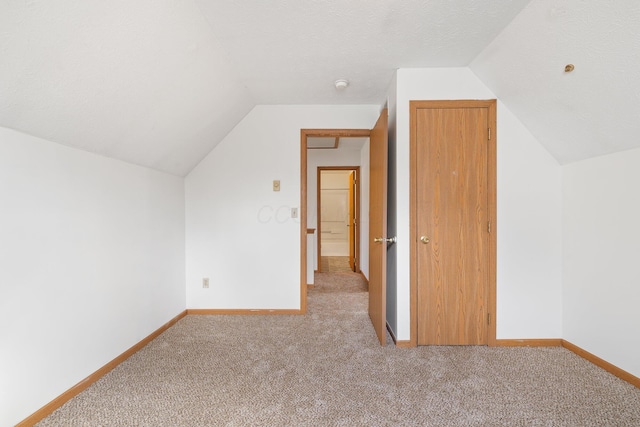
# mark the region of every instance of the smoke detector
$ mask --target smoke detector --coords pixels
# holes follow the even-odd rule
[[[346,89],[349,85],[349,81],[345,79],[339,79],[334,82],[336,89],[341,90],[342,90]]]

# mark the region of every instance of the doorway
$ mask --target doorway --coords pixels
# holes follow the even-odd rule
[[[300,251],[301,255],[300,282],[301,312],[305,313],[307,309],[307,292],[309,279],[313,277],[312,271],[320,269],[320,252],[316,243],[318,234],[317,217],[317,168],[323,165],[329,167],[332,163],[327,161],[327,157],[336,157],[325,153],[333,153],[340,149],[341,139],[358,140],[369,140],[370,129],[301,129],[301,174],[300,179],[301,199],[300,210],[301,242]],[[361,233],[361,239],[369,239],[365,233]],[[354,161],[345,164],[356,164],[360,161]],[[324,154],[315,155],[309,154],[311,152]]]
[[[359,272],[360,250],[360,166],[338,166],[328,167],[322,166],[317,168],[317,236],[318,272]]]
[[[411,187],[410,197],[411,235],[411,342],[416,345],[495,345],[496,225],[495,217],[496,205],[496,100],[484,101],[411,101],[410,106],[410,165]]]
[[[326,149],[339,142],[340,137],[366,137],[369,143],[368,160],[368,190],[361,191],[361,196],[366,194],[370,197],[362,205],[368,208],[368,223],[367,232],[361,230],[361,237],[368,251],[367,255],[362,254],[362,259],[368,259],[368,309],[369,316],[378,339],[383,346],[386,341],[386,260],[387,244],[396,240],[386,236],[387,193],[388,117],[388,110],[384,107],[373,129],[346,130],[342,129],[301,129],[301,136],[301,241],[300,295],[301,299],[300,308],[301,313],[307,313],[307,271],[313,260],[309,261],[307,249],[309,245],[309,236],[311,229],[307,228],[308,224],[308,161],[309,141],[313,138],[319,138],[318,145],[326,145]],[[330,138],[336,139],[335,144]]]

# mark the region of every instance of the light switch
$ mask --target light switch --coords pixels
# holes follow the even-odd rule
[[[274,180],[273,183],[273,191],[280,191],[280,181],[278,180]]]
[[[291,218],[298,218],[298,208],[291,208]]]

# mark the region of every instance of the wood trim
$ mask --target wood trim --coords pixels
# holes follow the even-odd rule
[[[307,234],[314,234],[315,232],[315,228],[307,228]]]
[[[317,259],[318,267],[317,271],[321,272],[321,241],[322,239],[321,230],[321,171],[355,171],[356,177],[357,198],[356,203],[356,258],[356,263],[355,267],[357,272],[359,270],[360,260],[360,200],[361,196],[360,191],[360,166],[317,166],[317,177],[316,181],[317,187],[316,193],[317,193],[316,209],[317,227],[318,232],[316,240]]]
[[[370,137],[370,129],[301,129],[301,131],[305,136],[318,137]],[[305,140],[305,149],[306,147],[306,138]]]
[[[321,182],[320,184],[321,176],[321,169],[318,167],[316,171],[316,227],[318,231],[317,234],[316,241],[317,267],[318,272],[322,272],[321,255],[321,239],[322,227],[320,215],[321,193]]]
[[[300,313],[306,313],[307,307],[307,234],[307,145],[307,139],[308,133],[301,129],[300,154],[300,169],[301,173],[300,178],[300,225],[301,229],[300,246]]]
[[[490,126],[490,131],[488,147],[488,217],[491,222],[491,231],[489,241],[489,265],[488,280],[489,284],[488,297],[488,312],[491,313],[491,319],[492,323],[488,330],[488,346],[496,346],[497,334],[497,233],[498,229],[497,212],[497,137],[498,133],[497,128],[497,100],[490,100],[488,108],[488,119]]]
[[[396,341],[395,343],[396,347],[401,348],[415,348],[416,346],[409,340],[403,340],[399,341]]]
[[[25,427],[34,425],[52,413],[63,405],[68,401],[86,389],[91,385],[141,349],[181,319],[187,315],[187,309],[173,318],[136,344],[130,348],[66,391],[16,425],[16,427]]]
[[[417,250],[416,246],[417,230],[416,206],[417,194],[417,173],[418,169],[417,162],[417,109],[412,101],[410,101],[410,115],[409,119],[410,145],[410,160],[409,164],[410,174],[410,232],[409,236],[410,256],[410,302],[409,306],[410,324],[410,338],[409,342],[412,348],[417,346],[418,325],[417,301],[418,297],[417,286]]]
[[[500,339],[496,340],[494,346],[501,347],[558,347],[562,346],[562,339]]]
[[[417,346],[417,325],[418,321],[417,304],[417,263],[416,232],[417,228],[416,219],[417,182],[416,175],[418,169],[417,164],[417,136],[416,132],[418,108],[435,108],[439,109],[454,108],[480,108],[484,107],[488,109],[488,120],[491,131],[490,139],[488,143],[488,218],[491,223],[491,231],[489,235],[488,300],[487,308],[491,318],[491,323],[487,331],[487,346],[496,346],[496,297],[497,227],[496,207],[497,191],[497,157],[497,127],[496,100],[489,100],[410,101],[410,203],[410,237],[410,266],[410,346]]]
[[[414,100],[410,101],[410,106],[413,105],[419,106],[419,108],[448,109],[471,108],[476,108],[489,107],[497,101],[494,99],[481,100],[467,99],[462,99],[460,100]],[[490,138],[493,139],[493,133]]]
[[[585,350],[566,340],[562,339],[561,341],[561,345],[568,350],[585,359],[597,366],[605,370],[619,378],[633,385],[638,388],[640,388],[640,378],[635,376],[628,372]]]
[[[301,310],[297,309],[187,309],[187,314],[190,315],[295,315],[304,314]],[[305,288],[309,285],[305,284]]]

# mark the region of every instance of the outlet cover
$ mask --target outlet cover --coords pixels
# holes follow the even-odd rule
[[[209,278],[203,278],[203,280],[202,287],[205,288],[209,288]]]

